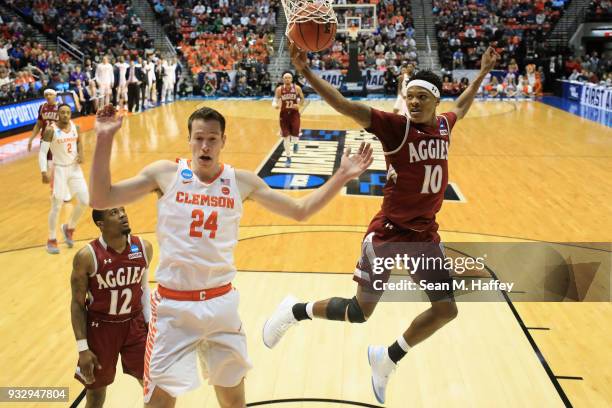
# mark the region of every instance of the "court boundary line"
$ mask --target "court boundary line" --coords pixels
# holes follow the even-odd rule
[[[520,327],[545,371],[565,406],[569,408],[574,408],[559,382],[557,377],[553,372],[546,359],[536,343],[524,322],[514,305],[507,292],[503,290],[500,290],[502,296],[505,300]],[[490,266],[485,265],[485,269],[497,280],[500,280]],[[452,249],[466,256],[472,256],[456,249]]]
[[[238,241],[248,240],[272,235],[283,234],[312,233],[310,232],[347,232],[364,234],[368,225],[357,225],[353,224],[335,225],[315,224],[317,225],[301,224],[274,224],[272,225],[241,225],[240,228],[267,227],[323,227],[327,228],[332,227],[359,227],[364,228],[364,231],[355,231],[329,230],[299,231],[281,232],[273,234],[267,234],[258,236],[239,239]],[[612,250],[572,244],[568,242],[553,242],[545,240],[515,236],[502,235],[478,232],[439,229],[438,231],[442,232],[472,235],[479,235],[491,237],[504,238],[527,241],[553,244],[597,251],[601,252],[612,253]],[[11,252],[17,252],[30,249],[39,248],[44,248],[47,244],[37,244],[23,247],[0,250],[0,255]],[[77,239],[73,242],[78,243],[88,242],[98,238],[99,236]],[[151,231],[145,231],[133,232],[133,235],[152,234],[156,234],[155,230]],[[594,242],[611,244],[607,241],[592,241]]]

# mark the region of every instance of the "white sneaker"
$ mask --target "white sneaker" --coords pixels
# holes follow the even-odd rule
[[[289,294],[277,307],[272,316],[265,322],[262,333],[263,341],[266,347],[271,348],[275,347],[287,330],[298,322],[293,315],[292,306],[299,302],[297,298]]]
[[[385,403],[385,397],[387,384],[390,376],[394,371],[397,365],[388,357],[387,347],[383,346],[368,346],[368,360],[372,370],[371,380],[373,391],[378,402],[382,404]]]

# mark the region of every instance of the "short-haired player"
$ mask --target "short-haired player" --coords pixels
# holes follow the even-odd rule
[[[293,78],[293,74],[289,72],[285,72],[282,77],[283,83],[276,88],[275,92],[275,96],[272,103],[275,108],[280,109],[280,117],[279,115],[281,134],[286,157],[286,167],[290,167],[292,152],[297,154],[300,131],[300,108],[303,106],[305,99],[303,92],[300,86],[294,83]]]
[[[88,188],[80,165],[83,160],[83,147],[78,126],[71,119],[71,107],[66,104],[60,104],[58,108],[58,120],[46,127],[42,137],[39,155],[39,165],[43,183],[48,184],[53,179],[51,202],[51,206],[48,217],[49,232],[46,248],[48,253],[53,254],[59,253],[57,238],[57,224],[62,205],[66,197],[76,196],[77,200],[67,223],[61,225],[61,230],[68,248],[73,246],[73,234],[77,223],[82,213],[89,203],[89,197]],[[49,152],[53,155],[53,169],[49,170],[47,157]]]
[[[148,284],[148,270],[153,254],[152,245],[147,241],[132,234],[125,208],[119,207],[105,210],[92,210],[92,219],[101,231],[101,236],[86,245],[74,256],[71,280],[72,299],[71,304],[71,320],[79,354],[75,376],[86,388],[86,408],[103,407],[107,386],[114,382],[117,363],[120,355],[124,373],[135,377],[142,386],[147,334],[147,325],[150,318],[150,292]]]
[[[291,45],[292,62],[320,96],[338,112],[351,118],[381,140],[387,167],[387,180],[383,190],[384,197],[381,210],[372,219],[362,243],[362,253],[355,269],[353,278],[358,284],[356,295],[350,299],[335,297],[317,302],[299,303],[295,297],[287,296],[263,327],[263,343],[270,348],[275,346],[289,328],[301,320],[318,318],[356,323],[364,323],[373,312],[383,292],[384,285],[390,277],[390,270],[375,268],[376,258],[386,260],[396,256],[423,257],[428,265],[410,271],[413,281],[433,283],[434,290],[426,290],[432,306],[419,315],[391,346],[369,346],[368,358],[372,371],[372,385],[375,396],[380,403],[384,403],[387,383],[398,362],[404,357],[410,348],[426,339],[457,316],[450,274],[444,266],[444,250],[441,244],[435,217],[442,205],[448,180],[448,156],[452,129],[455,123],[466,115],[485,76],[494,66],[499,56],[491,46],[482,56],[480,73],[458,99],[450,111],[437,115],[436,109],[440,101],[441,79],[431,71],[420,71],[407,83],[406,102],[409,116],[383,112],[363,104],[346,99],[332,86],[312,72],[308,66],[306,55]]]
[[[160,261],[156,272],[157,288],[152,294],[152,312],[145,363],[144,384],[144,402],[149,407],[172,407],[178,396],[199,386],[197,363],[199,358],[205,377],[214,388],[221,408],[245,408],[244,378],[251,366],[246,349],[246,338],[238,312],[239,294],[231,285],[237,271],[233,259],[244,200],[251,199],[272,212],[298,220],[304,220],[321,209],[341,190],[345,183],[363,173],[372,161],[372,148],[363,143],[355,156],[347,150],[336,173],[322,186],[302,198],[295,198],[272,189],[253,172],[234,168],[220,161],[220,156],[226,141],[225,118],[216,110],[204,107],[193,112],[188,121],[190,158],[176,161],[160,160],[147,165],[134,177],[112,184],[109,166],[113,137],[121,126],[121,120],[111,110],[100,113],[96,123],[97,142],[93,160],[90,183],[92,204],[95,208],[116,207],[153,192],[158,194],[157,234],[160,248]]]

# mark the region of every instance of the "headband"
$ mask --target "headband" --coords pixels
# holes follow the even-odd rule
[[[424,80],[417,79],[415,80],[410,81],[406,87],[406,89],[409,89],[416,86],[424,88],[437,98],[440,98],[440,92],[438,88],[433,84],[429,82]]]

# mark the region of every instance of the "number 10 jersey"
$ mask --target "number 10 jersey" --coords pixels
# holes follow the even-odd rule
[[[160,249],[160,262],[155,276],[160,285],[170,289],[187,291],[214,288],[231,282],[237,272],[234,263],[234,249],[237,243],[239,223],[242,215],[242,202],[235,175],[235,171],[231,166],[221,164],[221,169],[213,181],[207,184],[199,180],[190,167],[190,161],[181,159],[173,182],[158,202],[157,236]]]

